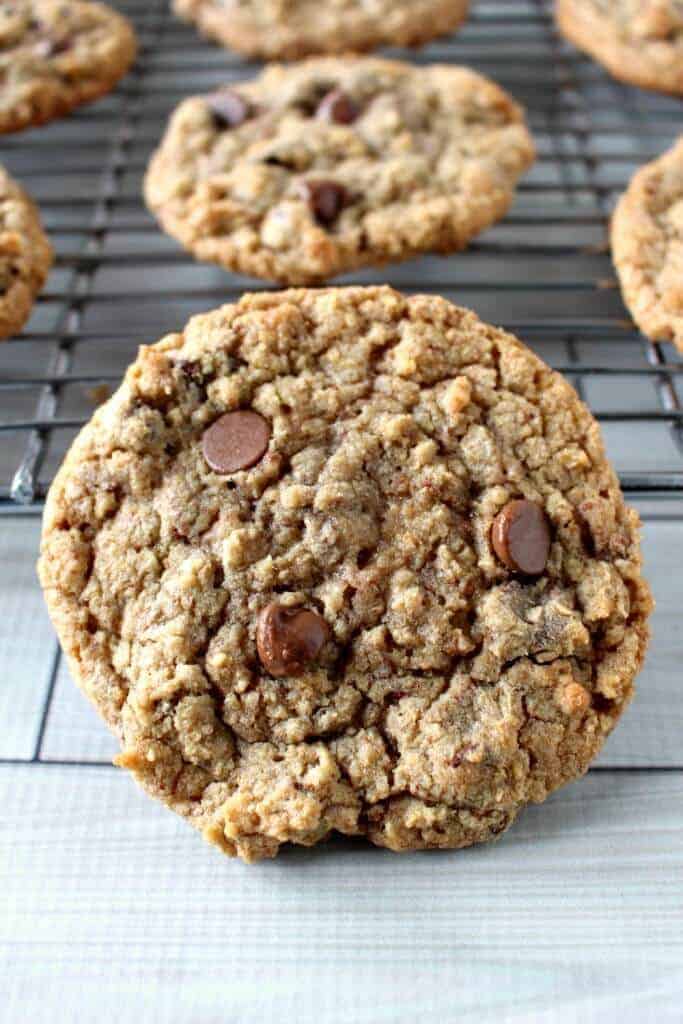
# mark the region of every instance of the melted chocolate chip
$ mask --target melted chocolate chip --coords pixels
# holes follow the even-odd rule
[[[273,154],[264,158],[264,163],[270,166],[275,166],[292,171],[296,170],[296,162],[289,157]]]
[[[252,115],[252,110],[246,100],[233,90],[225,89],[206,97],[206,102],[213,116],[215,124],[219,130],[224,130],[238,127],[249,119]]]
[[[360,113],[360,106],[346,93],[340,89],[334,89],[325,96],[318,107],[315,115],[319,118],[334,123],[347,125],[353,123],[358,117]]]
[[[202,444],[204,456],[211,469],[220,474],[230,474],[253,466],[260,461],[267,450],[271,435],[271,428],[267,421],[257,413],[250,410],[240,410],[222,415],[204,434]]]
[[[331,180],[314,180],[304,182],[301,187],[301,192],[316,220],[323,226],[328,227],[333,224],[346,204],[348,198],[346,189],[338,183]]]
[[[276,677],[297,676],[302,674],[317,657],[330,635],[329,627],[322,617],[309,609],[285,607],[273,601],[262,610],[258,618],[256,640],[259,657],[266,671]]]
[[[591,693],[591,702],[594,709],[600,713],[608,713],[613,714],[615,705],[615,701],[611,700],[598,692]]]
[[[540,575],[545,569],[549,555],[551,540],[550,524],[544,510],[534,502],[522,499],[509,502],[497,516],[493,524],[491,535],[491,543],[498,558],[511,570],[527,575]]]
[[[35,43],[33,50],[35,56],[42,59],[47,59],[66,52],[71,49],[73,42],[68,36],[60,39],[44,38]]]
[[[202,379],[201,365],[198,361],[182,359],[176,362],[176,366],[185,378],[191,380],[196,383],[200,383]]]
[[[386,701],[387,705],[392,706],[397,704],[408,695],[407,692],[401,691],[391,691],[387,696]]]

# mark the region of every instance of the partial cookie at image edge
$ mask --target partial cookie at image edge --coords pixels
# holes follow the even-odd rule
[[[656,160],[639,169],[620,198],[612,218],[610,232],[613,258],[625,303],[638,327],[651,341],[671,341],[683,353],[683,136],[671,149]],[[672,224],[663,223],[664,217],[670,217]]]
[[[223,10],[212,0],[173,0],[173,11],[183,20],[194,24],[201,33],[216,42],[254,59],[295,61],[309,56],[369,52],[381,46],[418,47],[458,29],[467,17],[470,0],[421,0],[420,10],[406,10],[405,16],[389,32],[378,22],[364,22],[352,29],[348,21],[335,25],[323,36],[317,23],[312,31],[292,29],[284,22],[279,25],[275,20],[269,28],[249,22],[248,15],[242,15],[241,20],[236,13]]]
[[[625,83],[654,91],[677,95],[683,94],[683,46],[676,47],[672,44],[666,50],[661,49],[666,45],[659,42],[656,54],[649,49],[647,41],[634,38],[632,42],[619,37],[615,27],[609,18],[597,14],[586,0],[556,0],[556,23],[561,33],[566,39],[606,68],[617,79]]]
[[[110,37],[105,57],[95,55],[89,68],[83,65],[82,61],[76,62],[68,51],[54,55],[56,75],[37,67],[34,80],[23,75],[17,83],[17,96],[12,100],[11,80],[4,83],[0,93],[0,134],[14,133],[42,126],[52,121],[66,116],[79,107],[94,101],[110,93],[129,70],[137,54],[137,40],[131,21],[107,5],[93,2],[79,4],[83,7],[94,8],[107,24]]]
[[[38,208],[25,191],[0,167],[0,271],[6,262],[8,279],[6,291],[0,293],[0,341],[6,339],[21,329],[30,316],[36,297],[44,285],[53,261],[52,247],[43,229]]]

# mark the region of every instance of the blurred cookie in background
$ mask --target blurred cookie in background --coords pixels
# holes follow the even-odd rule
[[[317,283],[356,268],[403,260],[428,251],[447,253],[464,248],[475,235],[504,216],[513,201],[518,179],[534,160],[534,147],[521,110],[496,84],[467,68],[441,65],[417,66],[367,57],[317,58],[299,64],[271,66],[257,78],[209,95],[190,98],[179,106],[150,165],[145,182],[146,201],[166,230],[199,258],[239,272],[291,284]]]
[[[0,340],[5,339],[21,329],[31,313],[35,298],[45,283],[53,258],[52,248],[43,230],[38,209],[23,189],[0,167]]]
[[[683,4],[674,0],[557,0],[556,9],[558,27],[566,38],[601,63],[618,79],[647,89],[676,94],[683,94]]]
[[[104,4],[66,0],[16,0],[16,2],[0,4],[0,132],[12,132],[43,124],[111,91],[133,62],[137,47],[134,31],[128,20]]]
[[[470,0],[338,0],[174,0],[174,10],[183,19],[194,22],[203,33],[222,44],[248,56],[269,59],[295,60],[310,55],[369,51],[381,46],[417,46],[457,29],[467,16]]]
[[[619,201],[612,220],[611,237],[613,256],[625,302],[639,328],[653,341],[672,341],[683,353],[683,136],[674,147],[661,157],[640,169]]]

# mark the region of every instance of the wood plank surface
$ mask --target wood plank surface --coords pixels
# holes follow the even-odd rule
[[[0,758],[30,758],[33,754],[41,723],[41,711],[47,690],[56,649],[56,643],[36,576],[40,523],[34,519],[2,519],[0,526]]]
[[[74,1021],[244,1024],[344,1022],[351,1024],[412,1021],[679,1022],[683,981],[683,776],[676,772],[600,772],[554,796],[544,807],[530,808],[498,844],[453,854],[396,855],[340,840],[314,851],[290,850],[277,860],[249,868],[209,850],[187,825],[153,803],[115,769],[50,766],[6,767],[0,774],[3,825],[0,834],[0,956],[6,1019],[37,1024]]]

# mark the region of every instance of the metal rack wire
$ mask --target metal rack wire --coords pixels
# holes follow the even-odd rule
[[[623,309],[605,241],[610,209],[636,167],[665,150],[683,127],[681,102],[621,86],[555,35],[550,0],[481,0],[461,34],[415,53],[413,60],[467,63],[495,78],[525,105],[540,150],[537,165],[522,185],[513,213],[463,254],[444,260],[430,257],[403,266],[353,275],[348,281],[387,281],[407,291],[438,291],[518,333],[552,365],[568,374],[601,422],[625,490],[665,498],[683,499],[683,411],[680,394],[683,361],[670,345],[652,345],[639,335]],[[115,5],[135,22],[142,48],[135,68],[114,95],[50,127],[0,139],[0,160],[37,198],[58,253],[55,269],[25,333],[0,347],[0,513],[38,513],[54,472],[76,432],[105,393],[114,387],[138,346],[184,324],[188,317],[261,285],[198,264],[160,234],[142,202],[140,188],[144,168],[172,108],[183,97],[254,73],[248,63],[205,42],[171,15],[167,0],[125,0]]]

